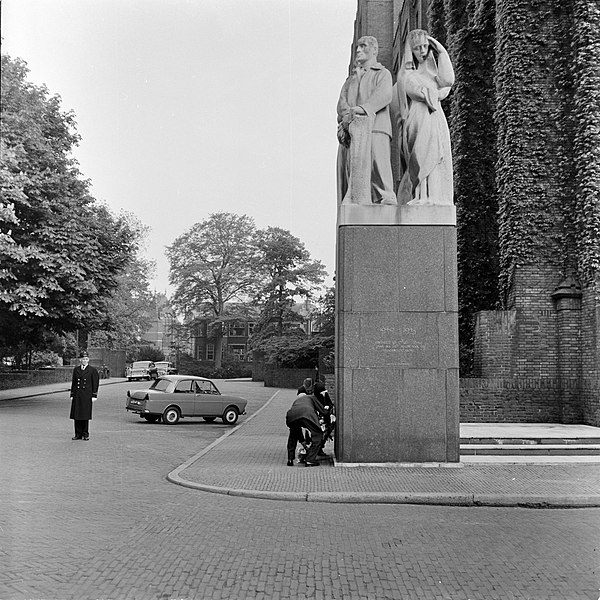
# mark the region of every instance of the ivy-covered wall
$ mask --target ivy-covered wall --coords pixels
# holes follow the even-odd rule
[[[494,120],[495,92],[493,75],[495,34],[495,0],[484,0],[476,11],[472,2],[436,0],[429,5],[430,28],[432,35],[446,45],[453,62],[457,80],[450,97],[449,115],[455,182],[454,190],[458,228],[457,236],[458,248],[460,368],[462,374],[473,374],[474,324],[476,311],[495,307],[498,302],[499,265],[498,260],[498,200],[495,177],[495,168],[497,160],[496,131]]]
[[[463,408],[463,420],[489,420],[494,413],[504,420],[559,420],[600,425],[600,68],[600,3],[596,0],[429,0],[427,10],[428,31],[448,48],[456,73],[456,84],[444,106],[451,128],[458,232],[459,304],[461,378],[473,377]],[[395,18],[394,54],[403,47],[405,2],[402,13]],[[530,393],[537,388],[552,391],[547,410]],[[577,292],[566,300],[556,291],[575,284]],[[502,380],[491,395],[487,383]],[[356,32],[378,36],[377,30]]]
[[[496,5],[496,38],[494,76],[496,87],[496,118],[498,158],[496,175],[499,203],[500,292],[503,308],[518,307],[520,291],[513,283],[516,268],[521,264],[553,265],[556,269],[556,286],[573,251],[567,232],[569,227],[565,221],[565,204],[572,204],[572,199],[565,196],[561,169],[568,141],[559,126],[565,99],[560,90],[566,73],[560,73],[565,64],[560,55],[571,51],[562,44],[571,21],[569,2],[553,2],[546,0],[497,0]]]
[[[579,277],[585,285],[594,288],[598,297],[600,278],[600,3],[594,0],[574,0],[574,13],[572,34],[570,38],[573,55],[572,67],[574,78],[574,92],[573,111],[575,123],[574,148],[575,192],[576,203],[575,212]]]
[[[573,32],[571,38],[571,47],[574,53],[573,67],[574,79],[574,149],[576,236],[578,263],[578,276],[583,285],[582,306],[582,398],[585,423],[600,425],[600,67],[600,4],[593,0],[574,0]]]

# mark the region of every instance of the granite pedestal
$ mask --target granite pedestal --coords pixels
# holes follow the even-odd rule
[[[381,206],[343,205],[339,207],[338,222],[336,289],[336,391],[338,420],[336,434],[336,454],[338,461],[346,463],[430,462],[447,463],[459,461],[459,407],[458,318],[455,210],[453,206]]]

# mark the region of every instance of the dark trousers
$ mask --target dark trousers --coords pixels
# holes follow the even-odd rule
[[[307,451],[306,462],[317,462],[317,456],[318,452],[321,447],[322,437],[322,430],[309,420],[304,418],[300,418],[292,422],[288,425],[289,429],[289,434],[287,446],[288,456],[288,460],[294,460],[296,451],[297,443],[304,441],[303,427],[310,431],[312,441],[310,446]]]
[[[74,420],[75,434],[76,437],[80,438],[89,436],[89,420]]]

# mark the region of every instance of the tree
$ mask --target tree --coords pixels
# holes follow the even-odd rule
[[[292,332],[282,336],[274,336],[262,342],[261,349],[264,353],[266,363],[275,363],[282,368],[318,368],[320,351],[326,354],[333,352],[334,340],[333,336],[314,335],[309,337]]]
[[[292,309],[298,298],[309,298],[322,282],[326,273],[321,261],[312,260],[303,243],[288,231],[274,227],[270,227],[258,233],[258,247],[260,254],[259,267],[263,283],[256,298],[262,303],[262,310],[257,329],[251,339],[252,349],[262,351],[267,362],[275,362],[281,366],[290,368],[311,367],[318,365],[319,349],[333,343],[333,336],[308,336],[299,325],[304,318]]]
[[[176,287],[172,300],[176,308],[185,315],[212,316],[212,325],[215,335],[215,366],[220,368],[223,344],[223,321],[227,319],[226,303],[233,302],[247,304],[255,292],[257,285],[257,251],[255,239],[255,223],[249,216],[222,212],[212,214],[205,221],[195,224],[166,250],[170,265],[170,282]]]
[[[312,316],[314,324],[314,329],[324,336],[333,336],[335,333],[335,285],[326,289],[325,294],[318,298],[317,307],[313,312]]]
[[[259,332],[264,338],[273,335],[283,336],[286,323],[292,324],[302,319],[292,310],[295,300],[299,297],[309,297],[323,281],[326,273],[321,261],[312,260],[303,243],[288,231],[275,227],[270,227],[257,233],[257,242],[260,258],[258,265],[263,283],[257,295],[258,300],[264,304],[259,324]]]
[[[153,346],[147,345],[145,346],[141,346],[138,351],[137,360],[149,360],[153,362],[161,361],[165,361],[165,356],[162,350]]]
[[[106,319],[92,332],[90,341],[93,345],[113,348],[130,349],[138,344],[158,312],[156,308],[160,302],[167,304],[166,298],[151,292],[149,285],[149,279],[155,268],[154,262],[137,255],[129,260],[124,266],[123,271],[118,275],[116,288],[110,293],[109,300],[110,309],[106,313]],[[132,234],[140,242],[148,233],[149,227],[143,224],[134,214],[122,212],[119,218],[126,222]]]
[[[1,59],[2,89],[0,174],[2,197],[0,208],[0,346],[14,348],[16,340],[29,348],[43,343],[49,333],[61,334],[79,329],[93,329],[108,319],[110,293],[116,288],[118,275],[136,251],[136,241],[126,221],[114,217],[106,207],[95,202],[88,192],[89,183],[81,178],[77,161],[70,155],[78,140],[73,112],[61,112],[59,95],[49,96],[47,88],[33,85],[26,80],[28,69],[23,61],[3,55]]]

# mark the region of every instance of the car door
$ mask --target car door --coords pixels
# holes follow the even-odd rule
[[[174,392],[173,402],[177,404],[180,408],[183,416],[194,416],[195,412],[195,391],[194,380],[188,379],[177,381]]]
[[[225,407],[223,407],[221,397],[213,384],[209,381],[196,381],[196,403],[195,414],[198,416],[221,416]]]

